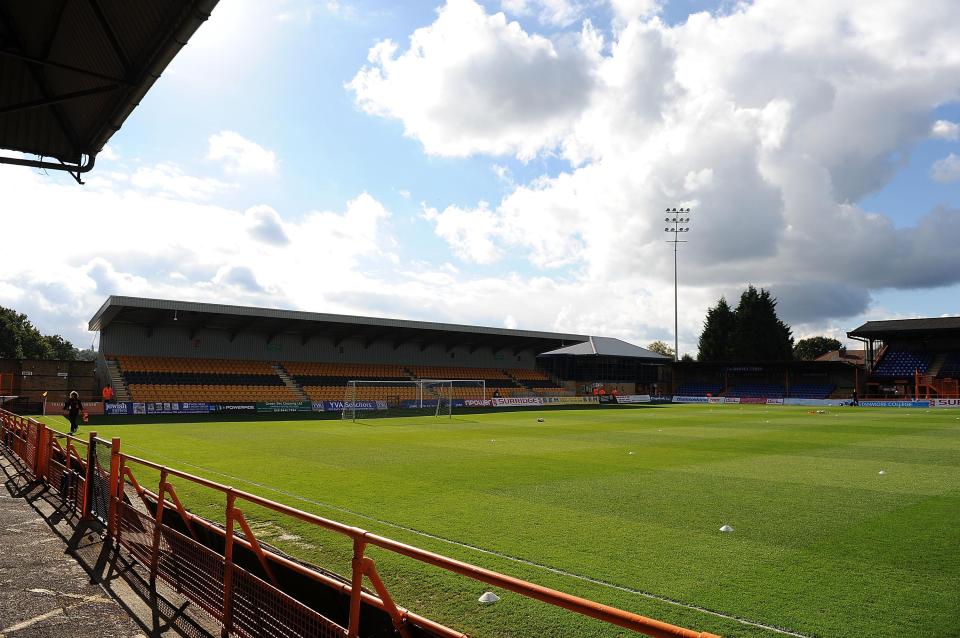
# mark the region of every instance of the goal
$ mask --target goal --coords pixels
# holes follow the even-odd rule
[[[387,381],[365,380],[348,380],[342,405],[342,419],[353,421],[362,419],[431,414],[437,417],[452,417],[455,408],[474,403],[481,406],[486,398],[486,385],[483,379],[468,379],[444,380],[425,379],[407,381],[391,380]]]

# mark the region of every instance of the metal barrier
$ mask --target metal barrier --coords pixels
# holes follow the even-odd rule
[[[0,410],[2,439],[34,477],[49,484],[81,518],[102,520],[107,538],[124,548],[150,575],[152,583],[160,579],[213,617],[221,625],[223,637],[232,634],[251,638],[288,636],[358,638],[363,606],[386,614],[396,633],[405,638],[427,635],[440,638],[467,638],[463,634],[396,605],[366,550],[374,547],[620,627],[658,638],[720,638],[713,634],[686,629],[535,584],[408,545],[209,480],[120,452],[120,438],[108,442],[91,433],[87,441],[46,428],[44,424]],[[245,517],[242,507],[256,506],[346,537],[353,543],[350,581],[290,559],[261,545]],[[321,614],[283,589],[276,573],[293,573],[343,596],[348,605],[339,622]],[[187,511],[169,480],[176,478],[220,493],[224,499],[225,527]],[[140,485],[134,471],[135,465],[160,473],[156,493]],[[234,557],[239,548],[255,557],[254,566],[238,564]],[[363,590],[365,579],[373,586],[374,594]]]

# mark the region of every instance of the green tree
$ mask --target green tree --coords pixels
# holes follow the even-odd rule
[[[699,337],[698,348],[698,361],[728,361],[732,359],[732,346],[731,341],[735,324],[735,316],[725,298],[721,297],[715,307],[708,309],[703,331]]]
[[[90,349],[85,349],[81,350],[76,350],[76,359],[82,361],[96,361],[98,354],[96,350]]]
[[[53,355],[53,351],[46,339],[31,323],[25,314],[19,313],[14,310],[0,307],[0,357],[7,358],[34,359],[50,359]]]
[[[802,339],[797,341],[793,349],[793,354],[796,359],[805,360],[813,360],[822,355],[835,350],[839,350],[842,346],[841,342],[833,338],[821,336]]]
[[[47,343],[52,353],[52,358],[59,360],[76,360],[78,351],[71,342],[64,339],[59,335],[48,335],[43,337]]]
[[[674,356],[674,349],[663,341],[661,340],[657,340],[650,343],[647,347],[647,349],[662,355],[672,357]]]
[[[689,354],[684,354],[681,358],[680,360],[684,362],[693,362],[694,358]]]
[[[740,301],[734,313],[735,323],[732,335],[731,359],[737,361],[772,361],[791,360],[793,356],[793,340],[790,327],[778,318],[776,311],[776,299],[771,296],[769,292],[761,288],[759,291],[752,285],[742,293]]]

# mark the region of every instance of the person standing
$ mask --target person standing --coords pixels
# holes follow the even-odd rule
[[[83,408],[83,404],[79,399],[79,394],[75,391],[71,391],[68,399],[64,404],[63,409],[70,423],[70,433],[73,434],[78,430],[77,419]]]

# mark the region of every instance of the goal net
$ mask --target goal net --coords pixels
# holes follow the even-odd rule
[[[425,380],[398,381],[350,380],[346,386],[342,409],[342,419],[353,421],[396,416],[429,415],[450,418],[457,409],[467,405],[482,405],[486,398],[485,380]]]

